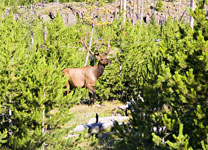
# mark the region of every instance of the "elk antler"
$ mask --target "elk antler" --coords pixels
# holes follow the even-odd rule
[[[110,38],[108,36],[108,43],[106,51],[106,52],[103,54],[108,55],[110,51]]]
[[[83,43],[83,38],[82,36],[80,42],[83,46],[84,44],[85,49],[87,49],[87,51],[91,53],[93,55],[95,55],[95,53],[90,50],[92,49],[88,46],[87,45],[87,40],[88,34],[86,34],[85,37],[85,41]],[[91,36],[92,36],[92,35],[91,34]]]

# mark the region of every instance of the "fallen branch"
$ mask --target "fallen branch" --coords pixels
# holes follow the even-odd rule
[[[89,134],[90,133],[96,133],[109,130],[111,128],[115,125],[115,122],[118,122],[119,124],[123,123],[128,122],[129,118],[128,116],[121,116],[117,117],[105,117],[99,118],[99,121],[94,118],[90,119],[87,124],[83,125],[79,125],[75,127],[73,131],[76,132],[81,132],[87,129],[88,129]],[[97,123],[92,123],[94,122],[99,122]]]
[[[131,110],[132,109],[131,103],[130,102],[127,102],[127,104],[126,105],[118,106],[118,107],[113,109],[113,112],[117,114],[113,114],[113,115],[116,115],[116,116],[120,114],[121,116],[122,114],[126,116],[128,116],[128,113],[127,112],[128,112],[128,110]],[[121,113],[121,110],[123,113]],[[123,114],[124,112],[125,114]],[[119,110],[120,110],[120,113]]]
[[[118,123],[123,122],[124,122],[128,120],[130,118],[127,116],[114,116],[110,117],[105,117],[99,118],[97,122],[100,123],[106,123],[111,121],[115,122],[114,121],[120,122]],[[87,125],[88,125],[92,124],[96,122],[96,118],[92,118],[88,121]]]

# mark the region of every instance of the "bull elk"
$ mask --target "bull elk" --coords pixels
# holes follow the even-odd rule
[[[94,87],[96,84],[97,79],[101,76],[102,76],[103,73],[106,65],[111,64],[111,62],[107,57],[110,53],[110,41],[108,38],[107,51],[101,54],[99,52],[97,53],[92,52],[90,48],[90,47],[87,46],[87,35],[85,37],[85,41],[83,42],[82,37],[80,41],[84,46],[87,51],[96,57],[99,61],[97,65],[95,66],[85,66],[81,68],[67,68],[63,70],[63,73],[67,79],[68,77],[69,79],[66,85],[67,90],[67,94],[69,94],[70,87],[71,88],[76,88],[80,87],[81,88],[85,87],[88,88],[90,96],[90,100],[89,104],[93,104],[95,102],[96,98],[96,91],[94,88]],[[93,100],[91,100],[92,98],[91,98],[93,94]]]

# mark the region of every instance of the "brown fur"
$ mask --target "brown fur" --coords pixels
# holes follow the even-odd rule
[[[92,95],[93,93],[93,104],[95,101],[96,96],[96,92],[94,88],[94,87],[96,84],[97,79],[101,76],[102,76],[103,73],[106,65],[110,64],[112,62],[103,54],[102,54],[98,56],[100,57],[96,57],[100,60],[99,61],[98,65],[94,66],[87,66],[80,68],[67,68],[63,70],[63,73],[67,79],[68,77],[69,79],[66,85],[67,90],[67,94],[69,94],[70,87],[73,88],[81,87],[81,88],[85,87],[88,88],[89,91]]]

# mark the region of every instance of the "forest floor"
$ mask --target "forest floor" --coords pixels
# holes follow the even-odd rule
[[[96,112],[99,116],[100,117],[108,117],[116,114],[116,109],[118,106],[125,105],[119,101],[113,100],[115,101],[105,101],[102,103],[98,103],[98,102],[91,106],[86,105],[82,104],[77,105],[73,106],[70,110],[70,113],[72,113],[74,117],[66,124],[65,123],[65,127],[70,127],[78,125],[87,124],[87,123],[91,118],[95,118]],[[76,146],[83,148],[87,150],[113,150],[115,149],[115,145],[116,139],[109,131],[104,133],[99,134],[99,135],[96,139],[92,137],[85,138]]]

